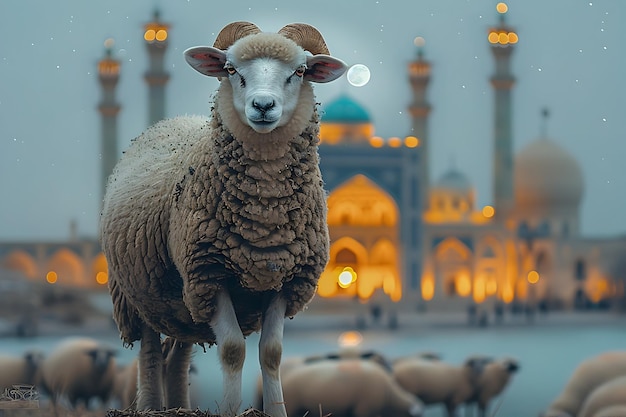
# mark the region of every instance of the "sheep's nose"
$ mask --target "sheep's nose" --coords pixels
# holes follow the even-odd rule
[[[252,105],[258,110],[263,113],[267,112],[269,110],[275,106],[275,103],[273,99],[269,97],[262,97],[260,98],[254,99]]]

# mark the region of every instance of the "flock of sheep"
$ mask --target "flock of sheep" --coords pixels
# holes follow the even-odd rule
[[[443,406],[449,417],[455,416],[463,405],[467,412],[476,406],[479,416],[497,415],[497,407],[489,407],[506,388],[519,367],[518,361],[509,357],[494,358],[474,354],[459,364],[449,363],[433,353],[422,353],[390,359],[378,352],[346,348],[337,352],[305,357],[286,357],[280,369],[287,412],[289,416],[320,415],[363,417],[421,417],[426,407]],[[123,365],[116,362],[114,350],[110,346],[89,338],[78,337],[64,339],[47,354],[29,351],[22,356],[0,354],[0,391],[16,385],[34,385],[44,398],[48,398],[55,410],[65,407],[70,409],[101,408],[136,409],[138,377],[137,359]],[[576,367],[563,389],[539,417],[626,417],[626,351],[614,351],[587,358]],[[255,388],[254,408],[263,409],[262,379],[260,375]],[[173,348],[173,339],[165,339],[161,346],[165,364]],[[194,372],[194,366],[190,363],[185,372]]]

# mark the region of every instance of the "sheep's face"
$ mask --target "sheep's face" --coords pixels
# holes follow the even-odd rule
[[[298,102],[299,93],[307,66],[305,57],[303,52],[299,60],[284,62],[272,58],[262,57],[243,62],[237,62],[236,57],[232,56],[226,61],[225,66],[233,92],[233,105],[242,120],[259,133],[266,133],[281,125],[285,125],[291,118]]]
[[[259,33],[239,39],[225,51],[212,47],[196,47],[185,50],[185,58],[192,67],[204,75],[225,78],[222,82],[229,82],[233,91],[233,105],[241,120],[259,133],[267,133],[289,122],[297,106],[302,82],[329,82],[341,76],[346,71],[346,65],[342,61],[327,55],[310,55],[294,42],[279,34],[267,33]]]

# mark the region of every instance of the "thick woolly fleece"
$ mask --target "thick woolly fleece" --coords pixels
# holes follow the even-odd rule
[[[181,117],[160,122],[135,139],[116,167],[109,180],[101,218],[101,243],[109,265],[109,287],[114,305],[114,317],[125,343],[129,344],[140,339],[142,321],[157,331],[186,342],[214,344],[215,336],[208,324],[215,311],[214,297],[220,288],[228,288],[243,334],[247,335],[260,329],[262,311],[268,300],[279,291],[288,302],[286,316],[292,316],[303,309],[314,295],[319,277],[328,260],[329,239],[326,223],[326,204],[317,151],[319,123],[313,91],[308,82],[302,85],[298,107],[289,123],[266,134],[257,133],[240,120],[232,105],[232,90],[228,81],[222,81],[210,119],[198,117]]]

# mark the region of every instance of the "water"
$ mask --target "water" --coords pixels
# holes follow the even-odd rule
[[[497,416],[511,417],[537,416],[557,396],[577,364],[589,357],[608,350],[622,350],[626,348],[626,317],[603,313],[590,315],[556,314],[540,317],[532,325],[522,321],[509,321],[508,326],[493,326],[485,328],[467,327],[463,316],[418,316],[400,317],[400,328],[393,331],[380,326],[362,331],[364,349],[375,349],[384,353],[390,358],[422,351],[433,351],[439,353],[443,360],[459,364],[469,355],[478,353],[499,356],[513,356],[519,360],[521,367],[500,399],[494,400],[493,405],[501,401]],[[352,317],[324,317],[308,316],[303,313],[286,323],[283,353],[284,357],[314,354],[337,350],[339,335],[352,327]],[[192,378],[194,405],[204,409],[216,410],[222,394],[222,383],[216,348],[208,348],[206,353],[198,346],[194,354],[194,362],[198,371]],[[258,360],[258,333],[247,338],[247,356],[243,372],[243,409],[253,405],[256,382],[259,373]],[[68,334],[44,336],[30,339],[8,338],[0,339],[0,352],[18,354],[29,348],[48,350]],[[138,345],[133,349],[124,349],[115,330],[88,328],[77,334],[85,334],[119,348],[117,359],[120,363],[129,363],[138,352]],[[427,408],[425,417],[437,417],[445,415],[441,406]]]

